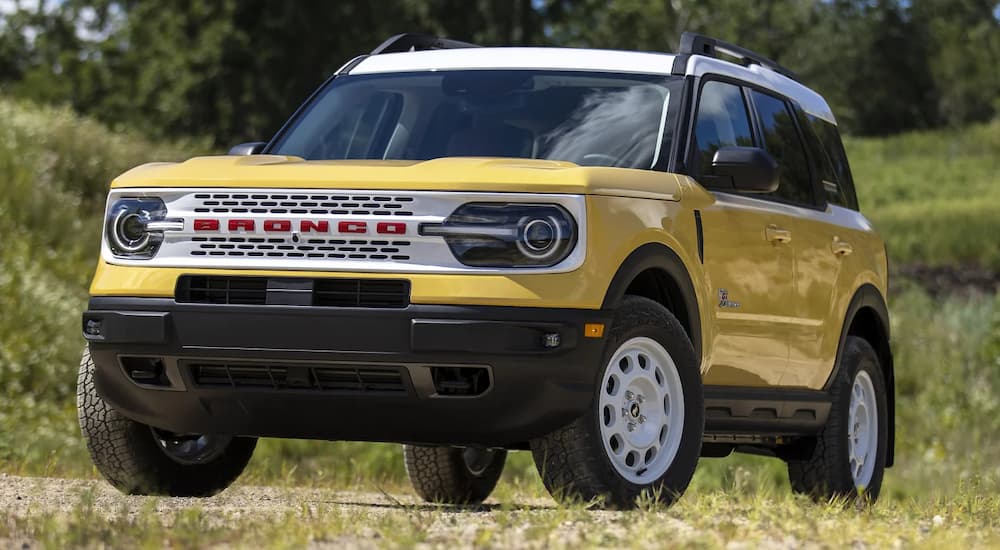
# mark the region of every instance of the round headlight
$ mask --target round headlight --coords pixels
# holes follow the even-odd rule
[[[524,255],[537,260],[543,260],[555,252],[556,246],[562,238],[560,226],[556,221],[550,218],[525,218],[522,222],[522,227],[518,244],[518,248]]]
[[[122,251],[132,253],[140,252],[148,246],[150,238],[150,234],[145,230],[145,224],[140,214],[136,212],[130,212],[122,210],[116,217],[114,223],[114,229],[111,233],[112,239],[116,248]]]
[[[127,198],[115,201],[108,212],[106,227],[107,242],[112,252],[117,256],[135,258],[147,258],[154,255],[163,237],[162,231],[151,230],[147,224],[163,220],[166,210],[162,200],[146,198],[140,199]]]

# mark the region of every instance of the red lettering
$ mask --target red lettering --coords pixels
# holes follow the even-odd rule
[[[213,219],[195,219],[194,222],[193,229],[196,231],[218,231],[220,227],[219,220]]]
[[[292,228],[291,220],[265,220],[263,226],[265,232],[289,232]]]
[[[367,223],[359,221],[358,222],[342,221],[338,225],[338,229],[340,233],[367,233]]]
[[[309,220],[303,220],[300,225],[300,231],[303,233],[308,233],[313,231],[323,233],[329,232],[329,222],[325,221],[320,221],[316,222]]]
[[[398,235],[406,233],[406,223],[400,222],[379,222],[377,225],[377,233],[382,234],[387,234]]]
[[[229,231],[236,231],[240,230],[253,231],[255,226],[254,220],[250,219],[230,219],[228,223],[228,227]]]

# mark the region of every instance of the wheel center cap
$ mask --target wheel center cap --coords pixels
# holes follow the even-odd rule
[[[638,418],[640,415],[640,408],[638,404],[636,403],[632,403],[630,407],[629,412],[633,418]]]

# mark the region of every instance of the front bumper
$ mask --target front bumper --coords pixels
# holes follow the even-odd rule
[[[177,433],[217,433],[249,436],[516,447],[571,422],[586,410],[594,395],[605,339],[584,337],[584,323],[611,323],[609,311],[506,307],[413,305],[398,309],[257,305],[185,304],[172,299],[93,297],[82,321],[96,368],[96,385],[101,396],[126,417]],[[452,373],[477,373],[475,387],[456,392]]]

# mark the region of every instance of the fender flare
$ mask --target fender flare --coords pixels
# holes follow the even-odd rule
[[[859,312],[867,307],[875,313],[882,342],[874,346],[884,372],[886,390],[888,435],[887,444],[886,467],[892,466],[894,459],[895,437],[895,407],[894,366],[890,343],[890,326],[888,310],[885,300],[876,287],[870,284],[865,284],[857,289],[849,305],[845,314],[833,369],[822,389],[829,392],[840,371],[841,357],[844,351],[850,328]]]
[[[696,292],[685,264],[675,252],[665,245],[658,243],[647,243],[634,250],[623,262],[612,279],[602,304],[602,309],[612,310],[618,307],[632,281],[642,272],[652,268],[661,269],[676,283],[682,304],[674,304],[675,308],[679,305],[684,308],[683,314],[686,319],[679,319],[689,329],[689,335],[697,357],[702,360],[702,340],[700,311]],[[682,314],[675,311],[678,317]]]

